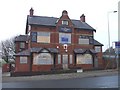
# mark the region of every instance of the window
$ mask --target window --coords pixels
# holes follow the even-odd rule
[[[95,46],[95,51],[97,52],[101,52],[101,47],[99,46]]]
[[[20,60],[20,64],[27,64],[27,57],[22,57],[21,55]]]
[[[58,58],[58,64],[61,64],[61,55],[59,53]]]
[[[80,45],[81,44],[89,44],[90,43],[90,39],[89,36],[81,35],[80,36],[78,40],[80,41],[78,41]]]
[[[53,58],[51,54],[49,53],[47,53],[43,52],[45,53],[36,54],[34,55],[33,62],[34,65],[52,65],[53,63]]]
[[[68,63],[72,64],[72,56],[71,54],[69,60],[70,58],[70,62]]]
[[[68,25],[68,21],[67,20],[63,20],[62,23],[62,25]]]
[[[90,54],[86,54],[82,55],[81,54],[77,54],[77,64],[92,64],[93,63],[92,60],[92,56]]]
[[[94,43],[93,40],[94,42],[93,37],[94,36],[89,36],[89,43],[92,44]]]
[[[32,32],[31,35],[31,41],[33,42],[37,42],[37,32]]]
[[[50,33],[48,32],[37,32],[37,42],[40,43],[50,43]]]
[[[25,48],[25,44],[26,43],[22,42],[20,44],[20,49],[21,49]]]
[[[71,44],[71,34],[65,33],[59,33],[59,43],[66,44]]]

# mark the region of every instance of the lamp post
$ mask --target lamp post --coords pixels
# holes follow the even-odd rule
[[[109,52],[110,54],[110,36],[109,23],[109,14],[112,13],[116,13],[118,11],[111,11],[107,13],[108,25],[108,40],[109,48]],[[111,55],[109,55],[109,56],[110,56]]]
[[[108,52],[109,56],[109,61],[110,59],[110,36],[109,23],[109,14],[112,13],[116,13],[118,11],[109,11],[107,14],[108,27],[108,40],[109,50],[109,54]],[[107,67],[109,63],[108,63],[106,67],[107,69]]]

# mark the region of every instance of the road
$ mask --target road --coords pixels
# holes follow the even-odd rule
[[[29,81],[23,82],[12,82],[4,83],[2,84],[3,88],[118,88],[118,75],[113,75],[109,76],[103,76],[95,77],[79,78],[64,79],[54,80],[43,80],[35,81],[31,81],[27,82]]]

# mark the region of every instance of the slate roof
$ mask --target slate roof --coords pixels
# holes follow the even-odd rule
[[[85,49],[77,48],[78,49],[74,49],[74,53],[78,53],[81,54],[85,53],[86,50]]]
[[[44,48],[40,48],[34,47],[36,48],[31,48],[23,51],[16,54],[14,55],[17,56],[30,56],[30,54],[34,52],[38,53],[42,51]],[[58,53],[59,52],[58,49],[54,48],[46,48],[49,52],[54,53]]]
[[[56,26],[56,24],[59,19],[60,18],[53,17],[39,16],[28,16],[28,19],[27,17],[28,22],[27,22],[30,26],[31,24],[34,25],[39,25],[52,26]],[[82,21],[78,20],[71,19],[72,22],[75,27],[76,28],[81,29],[90,30],[97,31],[85,22],[80,22]]]
[[[20,35],[16,37],[15,40],[16,41],[28,41],[29,40],[29,36],[27,35]]]
[[[96,40],[94,40],[94,45],[97,46],[103,46],[103,44],[102,44]]]
[[[26,49],[28,50],[25,50],[14,55],[17,56],[30,56],[30,49]]]
[[[79,54],[83,54],[87,52],[92,52],[90,53],[96,54],[97,52],[93,49],[86,49],[76,48],[75,50],[74,48],[74,53]]]
[[[89,51],[94,54],[98,53],[93,49],[90,49]]]

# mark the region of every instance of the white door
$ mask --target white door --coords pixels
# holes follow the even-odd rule
[[[62,59],[63,61],[63,69],[68,69],[68,55],[63,55]]]

